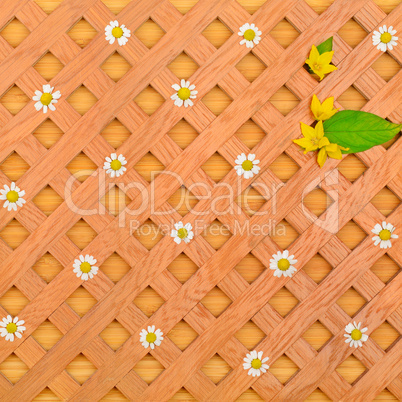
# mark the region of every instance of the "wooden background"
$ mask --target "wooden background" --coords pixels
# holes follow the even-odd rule
[[[396,306],[395,295],[401,280],[397,275],[402,261],[399,242],[387,253],[372,246],[370,229],[385,216],[396,225],[400,217],[400,140],[326,165],[325,172],[337,166],[341,175],[341,230],[334,236],[320,233],[301,211],[302,203],[313,216],[322,214],[331,203],[324,186],[313,190],[301,201],[299,190],[319,173],[313,155],[304,156],[290,140],[299,134],[298,121],[312,122],[308,109],[312,93],[337,97],[338,107],[370,111],[401,123],[401,45],[390,53],[379,53],[371,44],[371,30],[384,23],[402,31],[401,0],[286,0],[197,1],[193,0],[147,1],[113,0],[6,0],[0,4],[0,128],[0,182],[18,181],[31,202],[16,214],[0,210],[1,271],[0,316],[10,313],[26,320],[27,331],[22,342],[0,343],[0,399],[9,400],[238,400],[400,400],[402,379],[395,360],[400,352],[401,308]],[[201,179],[210,187],[221,180],[234,184],[233,162],[236,155],[259,144],[257,156],[264,161],[262,183],[285,183],[285,205],[279,207],[278,231],[269,238],[248,241],[229,235],[215,235],[207,229],[194,243],[177,254],[170,238],[136,233],[127,240],[127,230],[118,230],[112,219],[137,196],[135,190],[124,193],[116,187],[100,199],[111,214],[81,218],[68,215],[64,200],[64,184],[72,173],[88,170],[73,186],[85,206],[92,205],[96,179],[81,188],[79,184],[102,165],[104,156],[119,147],[135,170],[118,183],[140,180],[145,184],[151,181],[151,172],[164,170],[166,165],[184,176],[186,186]],[[337,71],[320,84],[300,67],[312,43],[317,44],[334,34]],[[303,268],[291,281],[276,281],[266,266],[277,247],[294,251]],[[193,76],[202,100],[191,110],[178,110],[169,99],[172,82]],[[96,280],[83,284],[72,276],[71,262],[81,249],[89,250],[102,262]],[[30,97],[48,80],[63,92],[55,114],[35,113]],[[246,352],[256,347],[269,353],[270,372],[257,381],[245,375],[240,364]],[[343,345],[343,327],[355,316],[369,325],[370,340],[361,350],[353,351]],[[136,33],[124,48],[109,46],[103,38],[104,25],[118,13],[118,20]],[[233,200],[243,208],[242,222],[267,202],[256,186],[243,184],[242,195]],[[164,346],[148,354],[138,343],[138,331],[149,321],[165,332]],[[238,46],[237,27],[253,19],[266,37],[252,52]],[[184,193],[190,207],[209,205],[175,183],[160,180],[164,202],[176,207]],[[156,226],[168,222],[145,212],[140,221]],[[204,222],[233,225],[232,218],[209,216]],[[189,144],[202,136],[207,145],[197,157],[199,146]],[[185,206],[179,206],[176,221],[189,212]],[[224,132],[222,139],[214,140],[217,132]],[[153,268],[158,275],[147,276]],[[100,307],[92,309],[101,298]]]

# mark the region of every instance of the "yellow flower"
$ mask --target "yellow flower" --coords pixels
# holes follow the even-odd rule
[[[331,97],[327,99],[321,104],[317,96],[314,94],[312,99],[311,108],[312,111],[317,121],[323,120],[322,121],[330,119],[339,109],[336,109],[333,107],[334,103],[334,99],[335,98]]]
[[[327,158],[327,156],[334,159],[342,159],[342,154],[341,149],[346,151],[350,148],[345,148],[333,143],[329,143],[329,144],[322,147],[318,153],[317,157],[317,161],[321,168],[323,166]]]
[[[308,60],[307,58],[306,62],[309,66],[313,72],[319,76],[321,81],[325,75],[337,69],[335,66],[330,64],[334,53],[334,51],[324,53],[320,55],[318,50],[313,44]]]
[[[316,150],[330,144],[328,138],[324,136],[323,124],[320,120],[314,128],[303,123],[301,123],[301,130],[304,138],[294,140],[292,141],[306,149],[304,150],[305,155],[307,152]]]

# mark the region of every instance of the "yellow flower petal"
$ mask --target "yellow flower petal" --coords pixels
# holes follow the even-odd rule
[[[318,153],[317,157],[317,161],[321,168],[323,166],[327,158],[327,153],[325,147],[322,147]]]
[[[306,124],[301,122],[301,130],[305,138],[306,138],[310,139],[315,138],[316,134],[315,129],[310,126],[306,125]]]
[[[314,93],[311,104],[311,109],[317,121],[318,119],[319,121],[319,116],[321,113],[321,104],[317,96]]]
[[[316,46],[314,45],[312,45],[312,48],[310,52],[309,59],[314,62],[317,62],[320,56],[319,52]]]
[[[333,110],[334,102],[334,97],[329,97],[322,103],[322,107],[326,113]]]
[[[336,150],[337,151],[333,152],[328,150],[328,147],[326,147],[328,154],[329,157],[335,159],[342,159],[342,155],[341,151],[337,145]]]
[[[336,66],[332,65],[326,65],[322,67],[322,72],[323,74],[327,74],[338,69]]]
[[[327,65],[331,63],[334,52],[335,51],[330,51],[332,52],[326,52],[320,55],[319,56],[318,63],[322,65]]]
[[[311,141],[306,138],[300,138],[302,139],[297,139],[292,141],[294,142],[300,146],[305,149],[304,154],[305,154],[311,151],[318,149],[318,147],[313,145]]]
[[[319,146],[319,148],[321,148],[330,144],[330,143],[327,137],[324,136],[324,137],[320,139]]]
[[[321,139],[324,135],[324,130],[322,121],[320,120],[317,124],[315,128],[315,132],[316,138]]]

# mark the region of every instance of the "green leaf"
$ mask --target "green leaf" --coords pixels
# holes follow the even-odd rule
[[[350,150],[342,152],[344,153],[354,153],[361,152],[391,140],[394,136],[398,134],[402,127],[402,125],[392,123],[376,115],[370,113],[359,111],[345,110],[337,113],[328,120],[324,121],[324,133],[331,143],[335,143]]]
[[[326,52],[328,52],[332,51],[333,47],[333,37],[331,37],[319,45],[318,44],[317,49],[320,54],[320,55]]]

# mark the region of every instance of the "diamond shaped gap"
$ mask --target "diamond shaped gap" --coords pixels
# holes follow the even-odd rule
[[[354,355],[350,355],[347,359],[342,362],[336,369],[336,370],[349,384],[353,384],[365,373],[366,369],[362,362],[359,361]]]
[[[147,182],[151,183],[159,174],[159,173],[163,171],[165,167],[152,153],[149,152],[143,156],[137,163],[134,168]]]
[[[382,188],[373,198],[371,202],[383,215],[387,216],[391,214],[399,205],[401,201],[398,196],[397,196],[387,187]]]
[[[197,63],[189,56],[184,52],[183,52],[173,60],[168,66],[169,70],[174,74],[180,79],[189,79],[195,72],[199,67]]]
[[[220,289],[218,287],[214,287],[207,295],[205,295],[201,302],[215,317],[219,317],[226,309],[232,302],[230,298]]]
[[[237,0],[238,3],[243,6],[248,13],[250,14],[254,14],[267,0]]]
[[[242,209],[248,216],[252,216],[264,205],[266,201],[264,197],[254,188],[252,186],[248,186],[241,195],[239,195],[235,201]]]
[[[202,235],[207,242],[216,250],[222,247],[229,239],[232,235],[228,227],[216,219],[202,232]]]
[[[0,371],[12,384],[16,384],[23,376],[28,370],[28,366],[15,354],[13,353],[8,356],[5,360],[0,363]]]
[[[61,4],[63,0],[44,0],[34,0],[35,3],[39,5],[39,6],[46,14],[50,14]]]
[[[17,18],[13,18],[0,32],[0,35],[15,49],[23,40],[27,38],[30,32]]]
[[[130,336],[129,331],[125,328],[116,320],[114,320],[100,333],[100,337],[114,350],[116,350],[125,343]]]
[[[208,377],[216,384],[218,384],[231,370],[229,364],[221,357],[216,353],[212,358],[201,367],[201,371]]]
[[[285,116],[291,111],[299,104],[300,100],[288,89],[284,85],[268,100],[283,114],[281,115]]]
[[[86,47],[92,40],[97,34],[97,32],[92,25],[83,18],[82,17],[67,33],[70,37],[76,43],[82,48]]]
[[[29,300],[25,296],[15,285],[6,292],[0,297],[0,304],[7,312],[9,314],[13,316],[18,316],[19,313],[29,304]]]
[[[259,276],[266,268],[259,259],[250,253],[245,256],[236,266],[235,269],[247,282],[251,284],[254,280],[258,278]]]
[[[165,31],[157,24],[151,19],[149,19],[141,25],[135,32],[135,35],[147,48],[151,48],[165,35]]]
[[[233,168],[231,164],[222,156],[216,151],[201,167],[209,177],[217,183],[223,179]]]
[[[400,268],[397,263],[393,260],[386,254],[376,261],[376,262],[371,268],[371,270],[382,282],[387,283],[399,272]]]
[[[100,203],[104,206],[109,213],[114,216],[118,216],[126,207],[126,206],[130,204],[131,200],[118,186],[113,184],[103,197],[100,199]]]
[[[343,107],[348,110],[360,110],[365,106],[368,101],[354,86],[350,86],[345,92],[343,92],[341,96],[339,96],[337,100],[342,106]]]
[[[67,101],[79,114],[83,115],[94,106],[98,99],[96,98],[94,94],[90,91],[83,85],[79,86],[67,99]]]
[[[248,321],[242,328],[235,333],[235,336],[247,349],[252,350],[265,338],[266,334],[255,324],[251,321]]]
[[[312,280],[318,284],[330,273],[333,267],[319,254],[315,254],[303,267],[303,270]]]
[[[299,367],[289,358],[285,355],[282,355],[271,365],[269,371],[283,384],[287,383],[299,370]]]
[[[274,240],[277,245],[283,249],[287,248],[296,240],[299,235],[297,231],[285,220],[280,221],[271,232],[270,237]]]
[[[195,402],[196,400],[193,396],[193,395],[188,392],[185,388],[181,388],[173,397],[171,400],[172,401],[182,401]],[[169,1],[173,1],[175,0],[171,0]]]
[[[332,334],[321,322],[317,320],[313,325],[311,325],[303,335],[303,338],[316,350],[320,349],[332,338]]]
[[[134,303],[147,317],[151,317],[164,303],[164,300],[152,287],[148,286],[135,298]]]
[[[293,177],[296,172],[300,169],[299,165],[291,158],[286,154],[282,152],[269,167],[272,172],[283,182],[287,182],[291,178]]]
[[[48,320],[42,322],[32,334],[33,338],[47,351],[51,349],[63,336],[62,332],[51,322]]]
[[[63,132],[52,120],[48,118],[39,126],[34,130],[33,134],[36,138],[44,147],[48,149],[56,143],[63,136]]]
[[[97,302],[95,298],[82,286],[80,286],[70,295],[66,302],[80,317],[83,317]]]
[[[120,1],[112,0],[101,0],[108,8],[110,11],[116,15],[120,13],[131,1],[132,0],[118,0]]]
[[[64,201],[62,197],[49,185],[48,185],[39,192],[33,199],[34,204],[47,216],[51,215]]]
[[[295,41],[300,34],[293,26],[292,24],[285,19],[283,19],[271,30],[270,34],[282,47],[286,48]]]
[[[0,171],[4,173],[10,180],[15,182],[21,178],[29,169],[30,167],[26,161],[16,152],[14,150],[0,165]]]
[[[401,67],[397,61],[393,57],[387,53],[383,53],[372,65],[372,69],[378,73],[387,83],[400,71]]]
[[[113,81],[117,82],[130,70],[131,66],[129,62],[121,55],[116,51],[108,58],[106,60],[101,66],[101,68]]]
[[[224,91],[217,86],[215,86],[202,98],[202,102],[217,116],[218,116],[231,104],[232,100]]]
[[[198,270],[198,266],[185,254],[181,252],[175,259],[167,268],[169,272],[173,274],[179,282],[184,283]]]
[[[290,291],[283,287],[269,300],[269,304],[283,317],[284,317],[297,306],[298,300]]]
[[[198,200],[186,187],[182,186],[172,194],[168,201],[174,210],[178,212],[182,216],[184,216],[193,209],[198,202]]]
[[[183,149],[184,149],[193,142],[198,135],[198,133],[186,120],[182,119],[167,133],[173,141]]]
[[[18,86],[14,84],[0,99],[0,103],[13,115],[17,114],[29,103],[30,99]]]
[[[126,275],[130,269],[130,265],[117,253],[113,253],[109,258],[107,258],[99,268],[112,282],[116,283]]]
[[[103,397],[103,401],[117,401],[115,402],[129,401],[118,389],[114,387]]]
[[[150,116],[163,104],[165,100],[162,95],[151,86],[147,86],[142,92],[135,97],[134,101],[146,114]]]
[[[316,188],[307,194],[303,199],[303,205],[305,206],[318,217],[322,215],[330,206],[333,202],[332,198],[324,191],[320,188]]]
[[[266,65],[257,57],[251,52],[250,52],[235,66],[245,78],[250,82],[252,82],[261,75],[262,72],[266,69]]]
[[[338,35],[350,46],[354,48],[362,41],[363,41],[368,34],[362,26],[357,22],[353,19],[351,19],[343,25],[338,31]]]
[[[366,165],[354,154],[349,154],[338,164],[338,169],[349,181],[353,182],[359,178],[367,169]]]
[[[147,354],[137,363],[133,369],[147,384],[151,384],[164,370],[163,365],[150,354]]]
[[[386,350],[398,340],[400,336],[399,332],[390,324],[386,320],[377,328],[370,334],[370,338],[376,342],[383,350]]]
[[[154,223],[149,219],[140,226],[140,227],[133,231],[133,235],[147,250],[151,250],[164,236],[161,229]]]
[[[113,148],[117,149],[130,137],[131,133],[119,120],[115,118],[105,127],[101,133],[101,135]]]
[[[183,320],[181,320],[173,327],[167,335],[168,338],[175,343],[175,344],[180,350],[184,351],[198,336],[197,332],[186,322]]]
[[[58,401],[62,400],[60,399],[47,387],[40,392],[36,398],[37,400],[52,401]]]
[[[53,256],[49,253],[46,253],[38,260],[32,268],[46,283],[50,283],[64,268],[62,264]]]
[[[365,239],[367,235],[357,224],[350,220],[346,225],[342,227],[337,234],[337,237],[348,247],[352,250],[358,245]]]
[[[355,316],[362,308],[367,302],[365,298],[358,292],[352,287],[351,287],[335,302],[351,317]]]
[[[325,401],[331,402],[332,400],[322,391],[318,388],[312,392],[306,400],[307,401],[314,401],[327,402]]]
[[[202,33],[213,46],[218,49],[230,38],[233,32],[221,21],[219,19],[215,19]]]
[[[185,14],[199,1],[197,0],[169,0],[170,3],[179,11],[183,14]]]
[[[249,149],[253,149],[265,136],[266,134],[264,130],[250,119],[241,126],[235,134]]]
[[[49,81],[55,77],[64,67],[63,63],[55,56],[49,51],[44,54],[42,58],[33,66],[36,71],[47,81]]]
[[[81,151],[66,167],[70,173],[74,175],[78,181],[83,182],[97,169],[97,165],[86,155]]]
[[[78,383],[82,385],[84,383],[97,371],[96,367],[82,354],[77,355],[69,364],[66,368],[66,370]]]
[[[73,243],[82,250],[90,244],[94,240],[97,235],[96,231],[85,221],[82,218],[74,224],[66,233],[66,234]]]
[[[331,6],[331,4],[336,0],[303,0],[318,14],[322,14],[327,8]]]
[[[20,246],[28,237],[30,233],[18,220],[14,218],[0,231],[0,239],[2,240],[10,247],[14,250]]]

